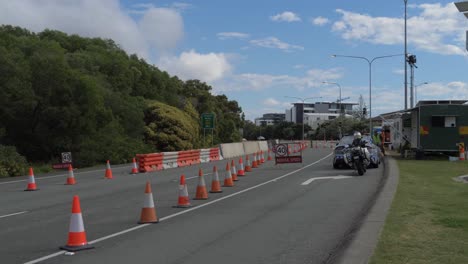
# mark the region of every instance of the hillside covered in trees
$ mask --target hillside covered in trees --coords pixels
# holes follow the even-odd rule
[[[20,27],[0,26],[0,153],[11,153],[11,145],[30,162],[55,162],[62,152],[71,151],[76,165],[90,165],[111,159],[114,163],[128,161],[137,153],[180,150],[205,147],[199,117],[201,113],[212,112],[216,114],[216,127],[213,140],[214,144],[241,140],[238,130],[244,123],[242,111],[237,102],[229,100],[225,95],[211,95],[212,87],[198,80],[183,81],[151,65],[135,55],[127,55],[112,39],[86,38],[51,30],[33,33]],[[211,138],[205,142],[212,143]]]

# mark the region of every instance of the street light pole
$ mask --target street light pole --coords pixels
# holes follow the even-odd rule
[[[422,83],[421,83],[417,85],[414,86],[415,90],[415,103],[417,103],[417,87],[423,85],[428,84],[428,82],[424,82]]]
[[[371,59],[369,59],[365,57],[358,56],[338,55],[332,55],[332,57],[343,57],[348,58],[361,59],[367,61],[369,68],[369,134],[372,134],[372,96],[372,65],[374,61],[379,59],[391,57],[401,56],[403,54],[396,54],[394,55],[379,56]]]
[[[287,98],[292,98],[297,99],[301,101],[302,101],[302,141],[304,141],[304,104],[306,100],[317,98],[323,98],[321,97],[314,97],[302,98],[298,97],[284,96]]]
[[[405,96],[405,110],[408,109],[408,105],[407,100],[408,102],[407,96],[408,92],[407,85],[408,84],[407,77],[407,59],[408,55],[407,50],[407,4],[408,0],[404,0],[405,7],[404,12],[404,67],[404,76]]]
[[[328,84],[333,84],[338,86],[339,88],[339,102],[340,111],[339,113],[341,117],[342,115],[342,100],[341,93],[342,95],[341,91],[342,92],[341,86],[337,83],[333,82],[328,82],[324,81],[321,83]]]

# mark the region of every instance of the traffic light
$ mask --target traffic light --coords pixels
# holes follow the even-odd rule
[[[363,110],[363,116],[366,116],[367,114],[367,108],[364,107]]]

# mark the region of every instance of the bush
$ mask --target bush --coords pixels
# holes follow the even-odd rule
[[[10,176],[11,177],[16,176],[25,175],[26,171],[27,165],[26,159],[17,152],[15,147],[11,146],[6,146],[0,145],[0,177],[6,177]]]

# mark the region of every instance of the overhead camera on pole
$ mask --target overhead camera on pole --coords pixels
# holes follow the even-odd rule
[[[417,58],[416,60],[416,55],[410,54],[408,54],[407,59],[407,61],[410,66],[410,104],[410,108],[413,108],[414,106],[414,68],[419,68],[416,66]]]

